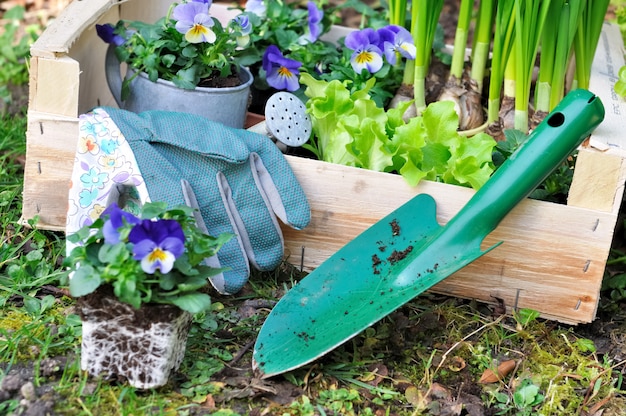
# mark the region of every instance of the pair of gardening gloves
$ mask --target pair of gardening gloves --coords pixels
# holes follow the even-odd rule
[[[303,191],[282,153],[267,136],[240,129],[234,129],[196,115],[162,111],[150,111],[138,114],[119,109],[102,108],[108,114],[125,138],[131,148],[146,186],[150,201],[165,201],[170,206],[186,204],[200,211],[196,218],[199,227],[214,237],[224,232],[235,235],[206,264],[229,269],[210,279],[211,283],[222,294],[233,294],[239,291],[250,277],[250,265],[259,270],[271,270],[277,267],[284,257],[284,241],[277,218],[296,229],[307,227],[310,220],[310,209]]]

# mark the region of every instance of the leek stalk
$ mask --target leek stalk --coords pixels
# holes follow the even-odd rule
[[[495,22],[491,68],[488,99],[488,123],[491,124],[497,121],[499,117],[502,90],[505,77],[505,70],[513,46],[515,31],[515,11],[513,2],[509,0],[499,0],[496,7]]]
[[[516,32],[514,45],[515,63],[515,128],[527,134],[529,117],[528,110],[530,99],[532,76],[542,32],[551,2],[550,0],[515,0],[515,18]]]
[[[457,25],[455,35],[454,45],[450,71],[450,80],[459,86],[461,82],[465,60],[465,51],[466,51],[469,28],[472,16],[474,0],[462,0],[459,11]]]
[[[413,80],[415,107],[419,115],[426,108],[425,95],[425,80],[428,73],[432,51],[433,42],[438,21],[444,4],[444,0],[413,0],[411,10],[411,31],[416,47],[416,57],[414,61]],[[407,65],[408,70],[411,71],[411,67]]]
[[[603,24],[610,0],[588,0],[585,5],[580,16],[574,42],[576,68],[575,69],[575,83],[573,88],[579,88],[588,89],[591,72],[591,67]]]
[[[535,97],[535,110],[547,114],[562,100],[565,92],[565,78],[570,59],[581,10],[587,0],[552,0],[547,20],[556,24],[547,24],[542,35],[540,58],[540,65]]]
[[[487,62],[489,57],[490,47],[492,36],[494,0],[481,0],[480,3],[474,36],[474,43],[472,49],[472,65],[470,74],[470,78],[476,82],[477,91],[482,92],[483,84]]]

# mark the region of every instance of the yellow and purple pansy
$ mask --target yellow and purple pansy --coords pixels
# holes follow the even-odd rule
[[[299,69],[303,64],[296,60],[285,58],[276,45],[270,45],[266,50],[263,56],[262,66],[266,73],[266,79],[269,85],[279,90],[295,91],[300,87],[299,82]]]
[[[204,42],[211,43],[215,42],[217,38],[215,32],[211,29],[215,24],[214,19],[209,14],[209,8],[212,2],[197,1],[193,1],[188,3],[181,3],[174,8],[172,14],[172,18],[177,21],[175,27],[177,31],[185,35],[185,39],[191,43],[200,43]]]

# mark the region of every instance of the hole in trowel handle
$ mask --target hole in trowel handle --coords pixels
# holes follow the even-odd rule
[[[549,126],[554,127],[558,127],[564,124],[565,119],[564,115],[560,112],[555,112],[557,113],[552,114],[547,121]]]

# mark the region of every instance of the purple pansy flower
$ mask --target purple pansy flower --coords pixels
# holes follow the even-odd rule
[[[202,3],[206,4],[210,7],[212,3],[212,0],[190,0],[193,2]]]
[[[128,238],[129,242],[133,243],[133,258],[141,261],[142,270],[147,273],[152,274],[158,269],[163,273],[167,273],[172,270],[175,260],[183,254],[184,250],[185,236],[180,224],[174,220],[164,220],[152,221],[147,219],[134,226],[130,233]]]
[[[260,17],[265,17],[266,15],[266,7],[263,0],[248,0],[246,3],[245,7],[245,11],[253,13],[259,16]]]
[[[139,224],[141,220],[129,212],[123,210],[115,203],[113,203],[104,210],[101,215],[103,217],[109,217],[105,222],[102,229],[106,244],[116,244],[120,242],[120,236],[119,229],[127,224]]]
[[[279,90],[295,91],[300,87],[299,82],[299,69],[302,65],[301,62],[284,57],[276,45],[270,45],[265,52],[263,56],[262,66],[266,73],[266,79],[269,85]]]
[[[320,35],[322,31],[322,20],[324,15],[322,10],[318,8],[315,2],[309,1],[307,5],[308,11],[308,32],[306,36],[305,36],[308,41],[312,43],[316,41]]]
[[[386,59],[390,64],[395,65],[398,53],[405,58],[410,59],[415,59],[416,52],[416,48],[414,44],[413,39],[409,31],[400,26],[394,25],[388,25],[378,30],[380,38],[380,42],[379,46],[383,49]]]
[[[177,21],[175,27],[177,31],[185,35],[185,39],[191,43],[199,43],[204,42],[213,43],[216,39],[216,35],[211,28],[214,24],[213,18],[209,16],[208,12],[210,4],[208,3],[194,1],[190,3],[183,3],[176,6],[172,13],[173,19]]]
[[[97,34],[101,39],[107,43],[112,44],[119,46],[123,44],[126,40],[121,36],[115,33],[115,27],[108,23],[103,25],[96,24],[96,30]]]
[[[350,60],[352,66],[355,71],[360,74],[364,68],[372,74],[381,69],[383,63],[382,52],[378,45],[380,41],[379,33],[369,27],[363,30],[350,32],[345,39],[345,46],[354,51]]]

